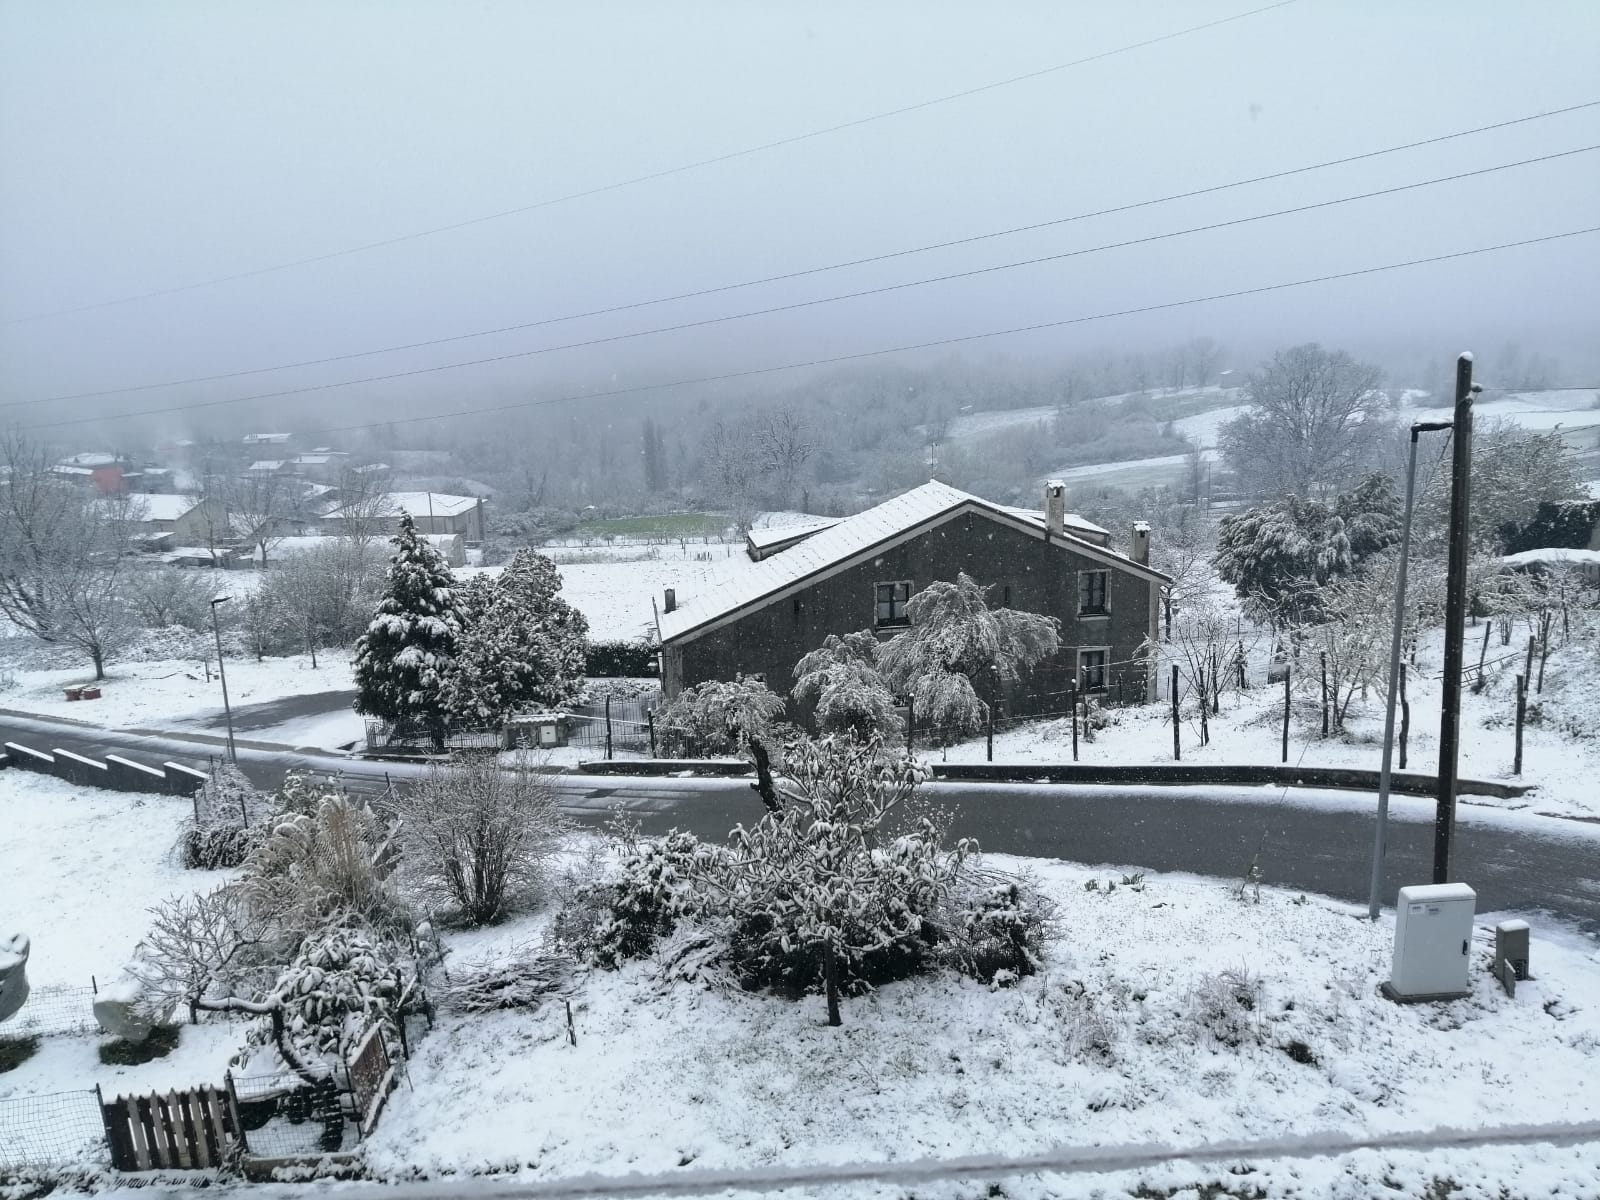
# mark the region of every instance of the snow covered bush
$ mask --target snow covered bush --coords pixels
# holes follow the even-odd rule
[[[385,593],[369,626],[357,643],[353,670],[358,691],[355,707],[362,714],[401,724],[411,724],[429,732],[437,749],[442,749],[448,724],[447,687],[462,634],[454,596],[455,580],[443,558],[419,535],[409,514],[402,514],[387,575]]]
[[[843,636],[828,634],[821,647],[802,656],[793,670],[797,681],[790,694],[796,702],[812,707],[818,732],[847,734],[864,739],[876,735],[886,739],[898,736],[901,726],[893,696],[877,667],[879,641],[869,629]]]
[[[1236,1048],[1257,1036],[1256,1010],[1259,1002],[1259,983],[1243,970],[1230,969],[1200,977],[1189,992],[1186,1015],[1195,1039],[1206,1038],[1229,1048]]]
[[[414,964],[396,952],[394,945],[359,929],[331,926],[306,937],[293,961],[280,974],[266,1002],[271,1011],[253,1024],[238,1062],[244,1065],[260,1047],[276,1047],[293,1070],[306,1071],[318,1063],[344,1063],[370,1028],[379,1025],[385,1038],[398,1048],[398,1028],[406,1001],[421,1002]]]
[[[658,711],[655,718],[658,743],[663,757],[680,758],[727,756],[743,753],[751,739],[771,740],[774,725],[785,715],[785,701],[757,679],[738,676],[733,682],[709,681],[686,689]]]
[[[379,929],[409,929],[409,914],[384,883],[388,832],[366,804],[329,789],[317,799],[314,812],[285,812],[247,860],[239,888],[251,904],[288,928],[306,932],[335,917],[360,921]]]
[[[181,859],[186,868],[211,870],[240,867],[266,834],[268,818],[264,798],[236,766],[224,762],[216,765],[194,798],[194,815],[184,828],[180,842]]]
[[[129,972],[140,984],[134,1011],[162,1021],[180,1005],[194,1007],[203,1001],[256,1000],[271,986],[282,963],[294,953],[299,935],[281,929],[268,914],[251,905],[237,886],[226,885],[210,892],[171,898],[151,909],[152,925],[130,963]]]
[[[939,951],[944,960],[960,972],[987,983],[1005,985],[1038,971],[1049,929],[1050,913],[1042,897],[1015,879],[997,880],[990,878],[971,888],[944,920],[946,937]]]
[[[577,947],[595,964],[615,970],[625,960],[645,957],[655,949],[658,939],[673,932],[679,921],[700,916],[708,910],[711,900],[696,880],[713,876],[724,855],[720,848],[704,844],[692,835],[674,830],[661,839],[632,842],[626,848],[618,879],[603,890],[605,909],[587,929],[568,927]]]
[[[912,626],[886,643],[877,657],[884,678],[895,693],[912,699],[918,728],[928,728],[933,741],[944,744],[977,733],[983,726],[986,703],[997,699],[1004,685],[1060,650],[1059,623],[1055,618],[1005,608],[989,609],[986,589],[963,572],[955,582],[933,582],[909,600],[906,610]]]
[[[122,593],[135,620],[146,629],[157,630],[178,627],[203,635],[211,633],[210,602],[217,593],[215,576],[207,572],[167,566],[155,566],[130,571]]]
[[[474,591],[471,602],[474,610],[466,621],[457,656],[448,673],[444,701],[452,718],[471,725],[492,725],[519,711],[557,708],[574,702],[583,689],[588,627],[585,617],[559,596],[562,579],[550,559],[529,549],[519,550],[486,591]]]
[[[571,826],[544,775],[528,772],[506,773],[490,762],[438,770],[398,800],[403,876],[425,905],[446,905],[461,921],[474,926],[496,923],[542,886],[549,864]]]

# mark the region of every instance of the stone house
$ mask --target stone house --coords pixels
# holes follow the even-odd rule
[[[781,546],[763,545],[760,561],[724,582],[665,596],[658,616],[663,688],[668,697],[702,681],[758,674],[778,693],[788,693],[796,661],[830,635],[870,629],[886,639],[908,625],[905,604],[922,586],[965,573],[989,589],[990,604],[1054,616],[1060,621],[1061,650],[1002,697],[1008,713],[1060,711],[1072,686],[1118,703],[1154,699],[1156,681],[1138,654],[1142,643],[1157,636],[1161,592],[1171,579],[1149,566],[1149,528],[1141,522],[1132,529],[1132,555],[1112,550],[1108,531],[1065,511],[1065,485],[1047,484],[1043,511],[1002,506],[935,481]]]

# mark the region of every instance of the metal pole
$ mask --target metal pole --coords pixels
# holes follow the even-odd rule
[[[1436,884],[1448,883],[1450,850],[1455,816],[1460,726],[1460,709],[1468,574],[1472,411],[1472,356],[1469,351],[1458,357],[1456,384],[1446,607],[1437,800],[1432,881]]]
[[[1369,900],[1369,917],[1374,920],[1378,918],[1381,905],[1387,817],[1391,785],[1397,693],[1400,680],[1409,548],[1413,511],[1418,438],[1421,432],[1449,428],[1449,422],[1415,423],[1411,429],[1402,530],[1397,570],[1384,732]]]
[[[236,751],[231,709],[227,688],[218,614],[218,604],[228,601],[229,597],[219,597],[211,600],[211,609],[219,666],[219,676],[224,703],[227,731],[227,743],[230,762],[236,763]]]

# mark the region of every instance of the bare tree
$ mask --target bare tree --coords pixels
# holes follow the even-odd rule
[[[118,582],[129,543],[129,505],[125,497],[101,497],[53,477],[49,452],[13,434],[0,439],[0,600],[0,614],[47,643],[70,645],[91,657],[97,679],[103,679],[106,655],[127,626],[126,612]]]
[[[243,540],[259,550],[262,568],[267,565],[271,540],[281,535],[283,519],[291,512],[295,499],[292,481],[281,475],[247,472],[223,480],[221,491],[229,516]]]
[[[1379,388],[1382,376],[1378,368],[1357,362],[1343,351],[1330,352],[1313,343],[1279,352],[1245,382],[1251,410],[1223,425],[1218,438],[1223,455],[1250,491],[1262,495],[1315,495],[1318,489],[1340,486],[1369,465],[1387,426],[1389,399]]]
[[[399,515],[389,494],[391,481],[387,472],[347,468],[339,476],[339,517],[340,531],[350,542],[356,552],[355,558],[364,566],[372,544],[390,535]],[[544,484],[542,478],[538,487],[542,494]]]
[[[770,474],[774,490],[787,504],[792,496],[799,472],[814,451],[814,444],[809,438],[804,420],[788,408],[767,414],[760,428],[760,448],[763,468]]]
[[[734,510],[748,508],[754,482],[760,467],[760,455],[752,429],[719,421],[713,424],[705,439],[704,454],[707,473],[723,500]]]

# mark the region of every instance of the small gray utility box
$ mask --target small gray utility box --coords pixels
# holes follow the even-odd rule
[[[1396,911],[1396,928],[1391,979],[1381,987],[1384,995],[1398,1003],[1453,999],[1468,995],[1470,954],[1476,895],[1470,886],[1460,883],[1403,887],[1399,890]]]

